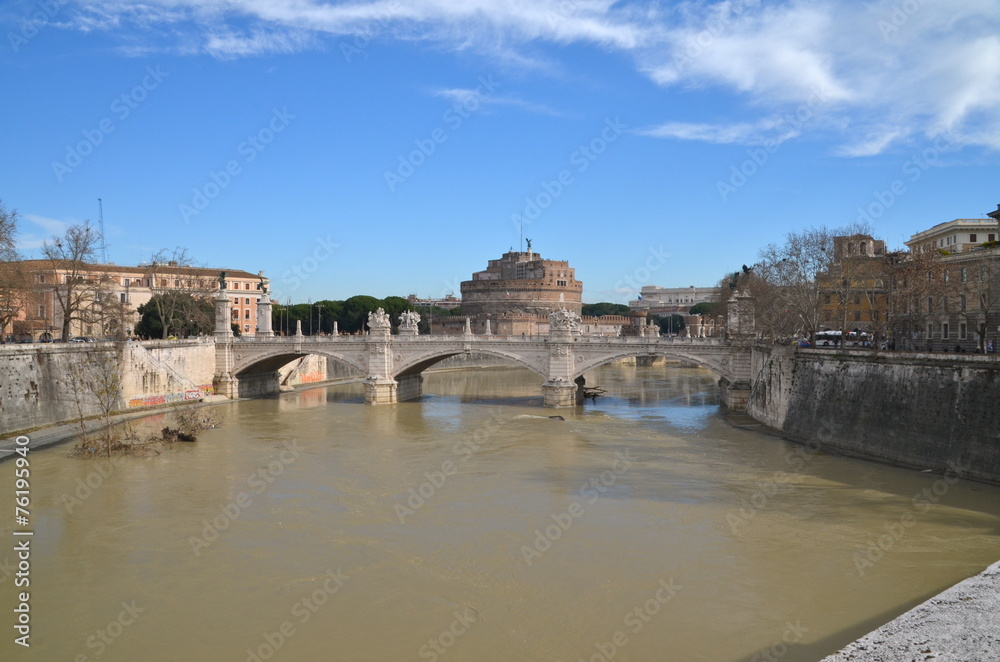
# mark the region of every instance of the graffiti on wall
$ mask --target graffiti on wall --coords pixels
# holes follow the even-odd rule
[[[214,394],[215,390],[212,384],[199,385],[196,389],[187,390],[163,395],[154,395],[142,396],[135,398],[129,400],[128,405],[130,408],[135,407],[149,407],[188,401],[196,401],[200,400],[206,396]]]

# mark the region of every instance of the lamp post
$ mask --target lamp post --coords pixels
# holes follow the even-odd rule
[[[322,336],[322,307],[320,302],[317,302],[315,305],[317,309],[317,333]]]

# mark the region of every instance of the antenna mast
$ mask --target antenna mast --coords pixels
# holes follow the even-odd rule
[[[103,206],[102,199],[98,197],[99,209],[99,226],[101,238],[102,264],[108,264],[107,248],[105,234],[105,229],[103,215]]]

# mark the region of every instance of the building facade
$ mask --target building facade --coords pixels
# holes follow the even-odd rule
[[[527,252],[507,252],[498,260],[489,260],[487,269],[474,273],[472,279],[461,283],[461,311],[470,317],[512,315],[527,315],[547,317],[549,313],[565,308],[580,315],[582,304],[582,282],[575,279],[575,271],[566,261],[546,260],[532,251],[529,243]]]
[[[225,273],[225,289],[232,302],[232,320],[244,334],[253,335],[257,329],[257,303],[262,292],[260,287],[268,281],[263,275],[237,270],[225,270],[180,266],[175,263],[128,266],[109,264],[76,264],[46,260],[28,260],[21,263],[28,275],[32,291],[28,303],[4,332],[5,339],[30,342],[59,340],[64,323],[68,297],[75,312],[70,321],[70,336],[101,338],[130,338],[139,319],[137,308],[150,301],[155,294],[173,291],[187,292],[195,296],[212,296],[220,289],[220,274]]]
[[[691,286],[683,288],[671,288],[648,285],[642,287],[640,291],[640,297],[629,302],[629,307],[634,310],[642,310],[652,314],[679,314],[686,315],[693,306],[699,303],[708,303],[721,301],[721,287],[701,287]]]

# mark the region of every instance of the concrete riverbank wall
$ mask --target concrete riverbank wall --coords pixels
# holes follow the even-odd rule
[[[99,399],[117,373],[121,386],[114,409],[121,410],[196,400],[211,394],[215,359],[214,345],[209,338],[199,340],[114,343],[63,343],[48,345],[11,345],[0,347],[0,434],[60,423],[100,414]]]
[[[757,347],[753,354],[753,380],[746,412],[756,420],[796,440],[817,442],[823,448],[912,468],[956,472],[963,477],[1000,484],[1000,362],[990,356],[798,349],[789,347]]]

